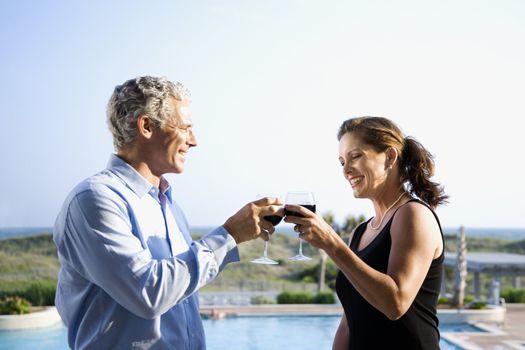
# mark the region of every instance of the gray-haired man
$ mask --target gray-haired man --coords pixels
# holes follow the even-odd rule
[[[266,198],[246,205],[219,227],[198,241],[192,241],[184,214],[176,202],[170,185],[162,175],[168,173],[179,173],[183,171],[189,149],[197,145],[193,124],[188,91],[179,83],[173,83],[165,79],[145,76],[129,80],[115,88],[108,105],[108,120],[116,151],[111,157],[107,168],[81,182],[68,196],[55,223],[54,236],[61,265],[56,298],[57,308],[68,329],[68,344],[73,349],[205,349],[204,333],[199,313],[197,290],[214,279],[227,263],[239,260],[237,244],[261,236],[265,240],[274,229],[270,222],[262,219],[265,215],[285,215],[277,199]]]

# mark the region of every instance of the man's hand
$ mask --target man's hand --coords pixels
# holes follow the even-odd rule
[[[266,216],[273,215],[284,216],[284,211],[281,200],[277,198],[266,197],[247,204],[225,222],[223,226],[234,238],[237,244],[260,237],[261,237],[265,240],[269,240],[269,235],[275,231],[274,226],[268,221],[263,218]]]

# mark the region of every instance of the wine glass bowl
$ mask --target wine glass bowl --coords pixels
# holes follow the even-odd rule
[[[305,217],[301,213],[285,209],[285,216],[290,216]],[[299,204],[300,205],[311,211],[315,213],[316,211],[316,206],[314,203],[313,205],[309,204]],[[299,203],[285,203],[288,204],[297,204]]]
[[[264,250],[262,256],[250,261],[253,263],[259,264],[274,265],[278,264],[278,262],[272,259],[268,258],[268,241],[264,241]],[[268,221],[274,226],[278,225],[282,221],[282,217],[278,215],[267,215],[262,218]],[[280,198],[280,196],[272,193],[263,193],[257,195],[257,199],[266,198],[264,197]]]
[[[285,199],[285,204],[290,204],[299,205],[315,213],[316,209],[315,199],[312,192],[288,192]],[[304,255],[302,251],[302,239],[299,238],[299,250],[298,254],[294,256],[289,258],[289,260],[298,261],[307,261],[312,259]],[[288,210],[285,207],[285,216],[293,216],[304,217],[303,215],[297,212]]]
[[[269,216],[264,216],[263,218],[268,221],[272,223],[273,226],[276,226],[280,223],[283,218],[283,217],[276,215],[267,215]]]

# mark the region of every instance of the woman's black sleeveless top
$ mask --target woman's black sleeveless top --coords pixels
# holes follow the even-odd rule
[[[419,349],[430,350],[439,349],[439,338],[438,321],[436,307],[442,280],[444,252],[439,257],[433,260],[422,285],[408,311],[398,320],[392,321],[365,300],[341,271],[338,274],[336,281],[336,291],[344,309],[350,333],[349,349],[356,350],[365,350],[398,349],[402,350]],[[370,244],[358,252],[358,244],[366,228],[368,221],[360,225],[355,231],[350,244],[351,250],[370,266],[378,271],[386,274],[391,247],[390,229],[395,213],[390,220]],[[433,212],[442,232],[438,217]],[[425,203],[414,199],[413,201],[417,201],[428,207]]]

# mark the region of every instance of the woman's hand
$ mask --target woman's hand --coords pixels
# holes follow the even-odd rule
[[[302,215],[304,217],[288,215],[284,217],[284,222],[295,224],[294,231],[298,232],[300,238],[306,241],[313,246],[327,251],[335,248],[341,239],[328,223],[326,223],[323,218],[304,207],[298,205],[286,204],[284,210],[296,212]]]

